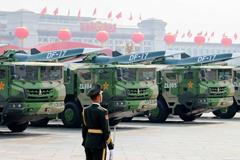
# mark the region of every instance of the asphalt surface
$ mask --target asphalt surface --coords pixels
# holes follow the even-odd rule
[[[240,160],[240,112],[232,119],[219,119],[210,113],[205,115],[192,122],[184,122],[176,116],[168,118],[166,123],[161,124],[151,123],[144,117],[135,117],[132,122],[123,122],[118,125],[116,131],[114,156],[114,160],[184,160]],[[29,126],[23,133],[11,133],[6,126],[0,126],[0,160],[69,160],[85,160],[84,148],[81,145],[82,140],[81,133],[81,128],[64,128],[60,120],[56,121],[50,121],[48,127],[37,127]],[[112,137],[114,137],[113,128],[112,131]]]

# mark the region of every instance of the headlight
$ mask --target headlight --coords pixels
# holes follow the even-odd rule
[[[55,103],[56,108],[58,105],[58,103]]]
[[[17,105],[13,104],[12,107],[15,108],[16,106]]]
[[[200,104],[202,101],[202,99],[199,99]]]
[[[18,104],[18,107],[21,108],[23,106],[20,104]]]
[[[122,105],[125,103],[121,102],[121,106]]]

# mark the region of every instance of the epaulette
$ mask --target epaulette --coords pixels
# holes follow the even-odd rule
[[[105,111],[109,111],[108,110],[102,107],[102,106],[98,106]]]

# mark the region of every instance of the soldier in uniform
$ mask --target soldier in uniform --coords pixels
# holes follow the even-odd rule
[[[110,152],[110,159],[112,160],[113,154],[114,145],[113,145],[111,136],[108,118],[108,110],[100,106],[100,104],[102,101],[102,89],[101,85],[97,84],[96,83],[88,93],[87,95],[91,98],[93,103],[89,106],[84,108],[82,113],[83,117],[83,123],[82,132],[83,142],[82,144],[85,148],[86,159],[89,160],[105,160],[106,158],[106,151],[107,145]]]

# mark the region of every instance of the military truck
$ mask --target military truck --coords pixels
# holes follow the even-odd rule
[[[31,56],[22,50],[6,50],[0,57],[0,124],[7,125],[10,130],[14,132],[20,132],[26,129],[29,121],[34,123],[40,120],[42,126],[43,125],[48,123],[48,118],[44,118],[50,115],[56,115],[64,110],[64,100],[66,95],[66,91],[64,83],[64,65],[61,63],[56,63],[57,60],[64,60],[75,57],[81,56],[82,54],[96,52],[103,49],[82,48],[70,49],[55,51],[41,52],[34,48],[32,48]],[[67,81],[69,81],[70,70],[68,68],[66,72]],[[0,47],[4,47],[6,45],[1,43]]]
[[[213,114],[221,118],[230,119],[234,117],[236,113],[236,112],[240,111],[240,88],[239,90],[240,84],[240,67],[238,66],[236,67],[234,67],[234,74],[233,83],[235,92],[234,95],[234,100],[233,98],[234,103],[230,106],[226,108],[223,108],[219,110],[213,112]]]
[[[234,88],[233,83],[233,67],[227,66],[221,66],[199,65],[177,66],[161,65],[157,65],[157,81],[159,89],[158,104],[157,109],[151,110],[149,118],[150,122],[165,122],[169,114],[174,115],[179,115],[180,118],[185,121],[192,121],[201,116],[201,114],[218,110],[232,105],[233,103]]]
[[[51,63],[29,62],[7,62],[5,58],[1,59],[0,57],[0,120],[0,125],[6,125],[11,131],[16,132],[22,132],[27,128],[29,121],[34,121],[42,119],[50,114],[58,114],[64,110],[64,101],[66,93],[63,79],[64,68],[63,64],[59,63]]]
[[[131,117],[140,113],[146,111],[156,108],[157,104],[158,88],[156,82],[156,69],[154,66],[136,65],[103,64],[79,63],[70,63],[68,67],[71,71],[71,79],[70,83],[66,85],[66,96],[65,103],[66,103],[64,112],[62,112],[61,117],[63,122],[66,127],[80,127],[82,108],[88,106],[92,103],[91,99],[87,95],[87,93],[94,83],[98,83],[102,85],[103,89],[103,101],[101,105],[109,110],[109,119],[110,125],[115,125],[119,123],[122,117]]]

